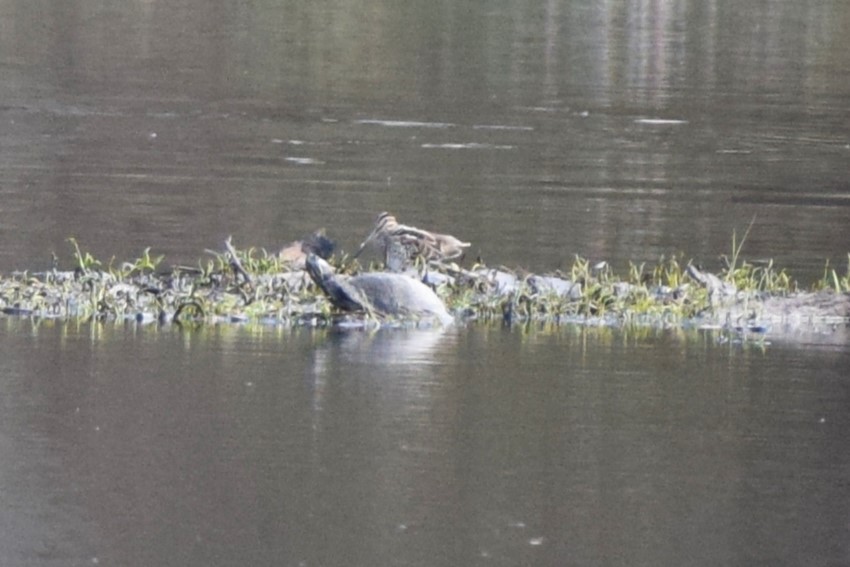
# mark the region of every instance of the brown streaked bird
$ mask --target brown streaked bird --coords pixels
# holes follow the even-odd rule
[[[278,256],[279,260],[294,270],[304,269],[306,257],[309,253],[313,253],[324,259],[328,259],[334,251],[335,243],[326,237],[324,229],[320,229],[301,240],[292,242],[286,245],[279,251]]]
[[[422,229],[398,223],[395,217],[387,212],[382,212],[376,219],[375,225],[372,231],[362,243],[353,257],[358,257],[369,243],[373,241],[377,242],[384,252],[385,264],[390,271],[401,271],[421,257],[427,262],[439,262],[458,258],[463,255],[464,249],[470,246],[470,242],[463,242],[451,235],[430,232]]]

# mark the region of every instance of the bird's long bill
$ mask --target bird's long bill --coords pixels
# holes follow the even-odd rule
[[[363,251],[370,242],[375,238],[379,231],[376,227],[360,245],[358,249],[351,258],[356,259]]]

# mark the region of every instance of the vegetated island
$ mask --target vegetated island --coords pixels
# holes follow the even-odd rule
[[[838,271],[826,265],[823,277],[805,289],[770,261],[759,265],[742,260],[733,236],[733,250],[721,272],[715,275],[677,257],[661,258],[655,265],[631,264],[626,274],[618,275],[604,262],[594,265],[577,256],[570,269],[542,275],[484,265],[482,261],[464,269],[456,263],[420,264],[405,277],[418,279],[438,297],[455,323],[478,321],[514,324],[537,322],[559,324],[704,328],[723,330],[733,336],[764,336],[775,334],[846,332],[850,321],[850,253],[846,270]],[[384,273],[378,265],[365,268],[345,254],[329,256],[323,276],[333,286],[330,292],[308,267],[311,251],[288,255],[252,248],[237,250],[228,238],[222,251],[211,251],[194,266],[163,267],[163,257],[152,256],[148,248],[134,261],[102,263],[72,240],[74,269],[53,269],[41,272],[17,271],[0,277],[0,312],[8,316],[50,319],[119,320],[166,324],[243,323],[250,322],[270,325],[363,327],[390,326],[410,327],[446,324],[445,318],[433,319],[432,314],[396,301],[393,285],[381,287],[379,298],[349,285],[365,274]]]

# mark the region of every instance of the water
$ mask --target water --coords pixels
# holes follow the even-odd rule
[[[175,263],[191,262],[232,233],[236,243],[273,248],[322,226],[348,251],[361,241],[378,211],[392,210],[402,221],[460,235],[488,262],[548,271],[570,264],[576,253],[622,267],[679,252],[711,268],[755,216],[746,250],[751,258],[773,257],[806,284],[820,276],[826,259],[844,266],[848,244],[847,109],[850,86],[846,2],[767,4],[743,7],[731,2],[474,3],[462,8],[447,2],[353,6],[346,1],[307,7],[281,2],[242,3],[213,10],[203,2],[187,0],[164,7],[146,2],[0,2],[0,67],[3,73],[0,144],[4,222],[0,227],[0,268],[5,271],[49,263],[51,250],[70,262],[69,235],[100,257],[133,258],[149,245]]]
[[[744,252],[749,259],[773,258],[806,285],[821,275],[826,259],[843,268],[848,250],[848,111],[850,107],[850,5],[845,2],[496,2],[331,3],[77,2],[0,0],[0,272],[49,267],[53,250],[64,268],[71,263],[70,235],[104,261],[132,259],[148,246],[172,263],[192,263],[232,233],[236,245],[275,248],[321,226],[349,252],[366,236],[378,211],[393,211],[401,221],[457,235],[488,262],[545,271],[569,266],[575,254],[624,266],[679,252],[713,270],[752,220]],[[228,326],[200,328],[42,323],[3,318],[0,322],[0,563],[12,565],[723,565],[848,563],[847,333],[765,345],[722,344],[709,332],[471,326],[439,332],[342,333]]]
[[[506,330],[474,327],[435,332],[345,333],[216,327],[191,331],[130,325],[40,325],[8,319],[2,329],[3,453],[0,469],[4,495],[0,560],[9,565],[112,565],[296,565],[621,564],[636,565],[788,563],[841,564],[847,559],[848,484],[846,351],[718,346],[711,335],[676,331],[626,332],[607,329],[546,328]]]

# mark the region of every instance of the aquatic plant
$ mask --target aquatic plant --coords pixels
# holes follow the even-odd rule
[[[152,273],[156,271],[161,263],[164,259],[165,255],[151,256],[150,252],[151,248],[147,246],[138,258],[131,262],[126,262],[122,263],[120,276],[127,277],[138,274]]]
[[[265,250],[253,248],[237,249],[229,238],[222,251],[208,250],[209,257],[199,259],[196,266],[164,266],[164,257],[145,248],[137,259],[116,264],[114,258],[106,264],[81,247],[75,238],[70,238],[72,269],[60,271],[57,258],[52,269],[44,272],[21,271],[0,277],[0,308],[5,314],[41,318],[156,321],[189,324],[249,321],[293,325],[320,325],[368,319],[388,325],[392,319],[374,314],[347,314],[335,309],[303,270],[293,269]],[[731,301],[740,303],[738,319],[751,316],[766,297],[789,296],[799,292],[798,284],[782,269],[777,269],[772,261],[748,262],[741,253],[750,228],[741,239],[732,234],[732,249],[719,276],[707,275],[681,255],[661,257],[654,263],[630,263],[622,278],[606,263],[593,264],[577,255],[568,270],[539,275],[476,264],[466,270],[454,264],[421,264],[424,281],[432,286],[451,312],[463,320],[553,323],[574,322],[621,325],[678,325],[718,311],[718,306]],[[850,294],[850,254],[847,269],[840,272],[826,263],[823,277],[811,287],[811,292]],[[365,270],[355,259],[342,253],[329,259],[338,276],[355,275]]]
[[[830,290],[839,293],[846,293],[850,292],[850,253],[848,253],[846,272],[840,276],[835,269],[830,267],[828,258],[825,264],[824,273],[821,279],[815,282],[814,289],[819,290]]]
[[[86,273],[91,270],[96,270],[103,264],[88,252],[82,252],[78,242],[74,237],[70,237],[66,240],[71,243],[74,248],[74,253],[73,253],[77,269],[84,273]]]

